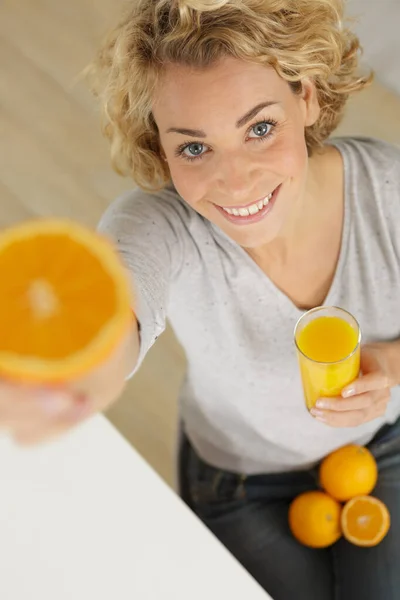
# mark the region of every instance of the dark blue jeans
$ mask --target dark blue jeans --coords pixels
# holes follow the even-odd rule
[[[317,469],[304,472],[249,476],[219,470],[203,462],[196,454],[187,439],[183,438],[180,455],[180,476],[181,494],[184,500],[216,536],[275,600],[400,600],[400,420],[394,426],[383,428],[369,445],[379,464],[379,480],[373,495],[381,499],[387,506],[391,514],[391,528],[385,539],[376,548],[359,548],[342,539],[328,549],[319,550],[309,549],[297,543],[288,529],[288,507],[293,498],[305,491],[318,489]]]

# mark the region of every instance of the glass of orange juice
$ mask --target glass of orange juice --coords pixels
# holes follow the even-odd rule
[[[348,312],[343,309],[335,307],[318,307],[307,312],[297,322],[294,334],[307,409],[311,410],[319,398],[339,396],[344,388],[358,377],[360,366],[360,349],[361,335],[360,328],[355,318]]]

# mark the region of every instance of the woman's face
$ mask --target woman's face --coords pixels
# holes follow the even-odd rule
[[[153,111],[173,182],[180,196],[197,212],[216,225],[241,246],[247,248],[260,247],[284,235],[293,215],[300,211],[306,187],[308,159],[304,133],[305,127],[314,123],[318,117],[319,110],[314,87],[310,82],[303,82],[303,94],[295,95],[287,83],[273,69],[227,57],[214,67],[199,72],[177,64],[168,67],[158,89]]]

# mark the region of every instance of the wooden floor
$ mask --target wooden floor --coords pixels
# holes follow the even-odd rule
[[[88,62],[107,27],[115,21],[120,2],[116,0],[4,0],[0,5],[0,226],[6,226],[34,215],[68,216],[94,227],[103,210],[115,196],[132,185],[130,181],[117,177],[109,168],[108,147],[100,135],[95,105],[83,83],[77,83],[77,77]],[[173,483],[174,445],[176,429],[176,398],[184,367],[185,358],[168,330],[151,351],[140,372],[130,383],[123,397],[108,413],[109,418],[167,481]],[[374,135],[392,141],[400,142],[400,100],[377,84],[357,98],[351,104],[340,133]]]

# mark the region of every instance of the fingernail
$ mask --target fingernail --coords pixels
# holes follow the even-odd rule
[[[329,404],[326,401],[322,400],[318,400],[316,403],[316,408],[321,409],[327,409],[329,408]]]
[[[322,410],[317,410],[316,408],[312,408],[310,412],[314,417],[319,419],[323,418],[324,413],[323,412]]]
[[[48,393],[44,392],[39,395],[37,399],[38,404],[46,414],[51,415],[57,415],[66,411],[71,407],[71,400],[67,394],[57,393]]]
[[[342,391],[342,397],[347,398],[355,395],[356,391],[355,388],[347,388]]]

